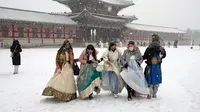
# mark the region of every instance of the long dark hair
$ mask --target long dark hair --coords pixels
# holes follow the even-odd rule
[[[116,45],[116,43],[114,42],[110,42],[108,49],[110,51],[112,46]]]
[[[21,47],[21,46],[18,40],[13,40],[12,46],[10,47],[17,47],[15,46]]]
[[[88,59],[89,61],[89,55],[87,50],[93,50],[92,55],[94,58],[96,62],[97,60],[97,56],[96,58],[97,53],[93,45],[91,44],[89,44],[86,48],[87,61]]]

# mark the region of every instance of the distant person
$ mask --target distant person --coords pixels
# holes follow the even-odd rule
[[[12,63],[14,66],[14,70],[13,74],[18,74],[19,65],[21,65],[21,57],[20,52],[22,52],[21,46],[18,40],[13,40],[12,46],[10,48],[11,55],[12,59]]]
[[[199,45],[199,50],[200,48],[200,43]]]
[[[172,43],[168,42],[168,48],[170,48],[171,44]]]
[[[121,41],[119,43],[120,47],[124,46],[123,45]]]
[[[193,49],[194,44],[194,40],[192,40],[191,43],[191,49]]]
[[[178,46],[178,40],[175,40],[174,43],[174,48],[177,48]]]

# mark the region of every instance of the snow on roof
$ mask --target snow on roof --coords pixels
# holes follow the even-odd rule
[[[131,0],[100,0],[100,1],[111,4],[118,5],[134,5],[133,1]]]
[[[113,16],[101,14],[91,13],[86,9],[84,10],[80,13],[70,13],[67,15],[71,18],[80,18],[84,17],[89,18],[95,18],[97,20],[104,20],[114,22],[121,22],[126,23],[130,22],[134,20],[136,20],[138,19],[134,16]]]
[[[139,24],[133,23],[129,23],[125,25],[126,27],[131,29],[134,30],[149,31],[155,32],[159,32],[174,33],[187,33],[177,28],[169,27],[158,26],[150,25]]]
[[[68,17],[63,15],[54,14],[46,13],[42,12],[32,11],[17,9],[10,8],[0,7],[0,19],[7,20],[24,21],[32,22],[49,23],[55,24],[72,25],[76,25],[76,22],[75,22]]]

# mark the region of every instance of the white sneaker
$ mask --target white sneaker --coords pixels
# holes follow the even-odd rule
[[[116,94],[114,94],[114,98],[117,98],[119,96]]]

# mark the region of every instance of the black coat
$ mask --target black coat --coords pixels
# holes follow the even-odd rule
[[[13,46],[11,46],[10,49],[11,53],[13,53],[12,62],[13,65],[21,65],[21,59],[20,52],[22,52],[21,46],[19,45],[15,46],[17,45]]]
[[[154,55],[154,53],[157,53],[162,55],[163,56],[158,58],[160,59],[158,60],[160,64],[162,63],[162,59],[166,57],[166,52],[164,48],[157,43],[153,43],[149,45],[145,52],[143,56],[143,60],[146,60],[146,64],[149,65],[151,65],[151,61]]]

